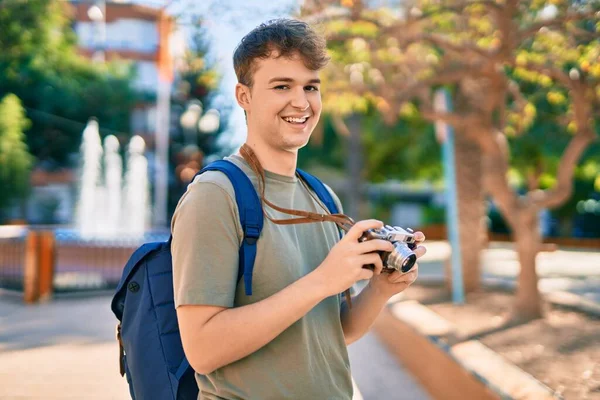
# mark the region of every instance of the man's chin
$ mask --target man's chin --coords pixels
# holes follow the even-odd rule
[[[310,136],[303,140],[295,140],[289,141],[283,144],[283,148],[287,151],[292,151],[296,152],[300,149],[304,147],[308,144]]]

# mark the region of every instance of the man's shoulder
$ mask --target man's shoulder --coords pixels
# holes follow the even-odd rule
[[[171,223],[171,228],[174,229],[175,221],[186,220],[195,218],[201,214],[205,219],[210,217],[221,218],[226,214],[237,216],[237,206],[235,200],[235,195],[233,186],[226,175],[217,171],[207,171],[197,176],[189,183],[185,192],[179,200],[175,209]]]
[[[193,181],[188,185],[188,191],[209,190],[217,190],[216,187],[220,188],[229,194],[233,194],[234,190],[232,182],[229,179],[225,174],[219,171],[207,171],[195,177]]]
[[[219,187],[234,196],[234,188],[233,184],[225,173],[218,171],[206,171],[201,174],[196,176],[193,181],[189,184],[188,189],[194,189],[201,186],[201,187],[211,186],[202,184],[212,184]],[[242,170],[248,176],[248,171],[245,164],[238,159],[240,158],[233,155],[223,159],[230,162]]]

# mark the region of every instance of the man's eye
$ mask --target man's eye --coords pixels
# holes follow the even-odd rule
[[[286,85],[280,85],[273,88],[278,90],[282,89],[286,89],[289,87]]]
[[[307,90],[312,91],[318,91],[319,89],[315,86],[308,86],[304,88]]]

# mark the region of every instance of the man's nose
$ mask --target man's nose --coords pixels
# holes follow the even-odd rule
[[[292,107],[302,110],[302,111],[308,109],[309,105],[309,104],[305,90],[302,87],[295,90],[291,103]]]

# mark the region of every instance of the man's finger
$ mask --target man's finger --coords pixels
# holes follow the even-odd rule
[[[418,246],[414,251],[414,252],[418,259],[419,258],[426,254],[427,250],[426,247],[422,246]]]
[[[381,274],[383,269],[383,263],[380,256],[378,255],[376,255],[375,261],[373,264],[375,267],[374,274],[377,275]]]
[[[374,266],[373,273],[374,271],[374,275],[378,275],[382,272],[383,268],[383,263],[380,256],[376,253],[372,253],[370,254],[366,254],[362,256],[363,258],[363,265],[370,265]]]
[[[394,271],[388,275],[388,282],[392,283],[393,282],[397,279],[403,274],[398,271]]]
[[[365,220],[359,221],[353,225],[351,229],[347,233],[345,237],[349,240],[353,241],[357,241],[362,235],[366,231],[370,229],[379,229],[383,227],[383,223],[381,221],[373,219],[368,219],[370,220]]]
[[[399,274],[394,277],[390,276],[388,280],[391,283],[408,283],[412,282],[413,278],[411,277],[411,273],[406,273],[404,274]]]
[[[363,269],[360,275],[360,279],[358,280],[368,280],[372,278],[374,274],[374,272],[369,269],[363,268]]]
[[[417,280],[417,272],[411,270],[411,271],[405,274],[400,276],[394,283],[398,283],[402,282],[410,284]]]
[[[417,269],[413,268],[410,272],[404,274],[397,271],[393,272],[388,278],[389,283],[400,283],[402,282],[410,284],[416,280],[418,274]]]
[[[371,253],[377,251],[385,251],[389,252],[393,251],[394,247],[392,243],[388,241],[379,239],[372,239],[359,244],[360,253],[364,254],[367,253]]]
[[[419,231],[415,232],[414,233],[414,239],[418,242],[423,242],[425,240],[425,236],[423,232]]]

